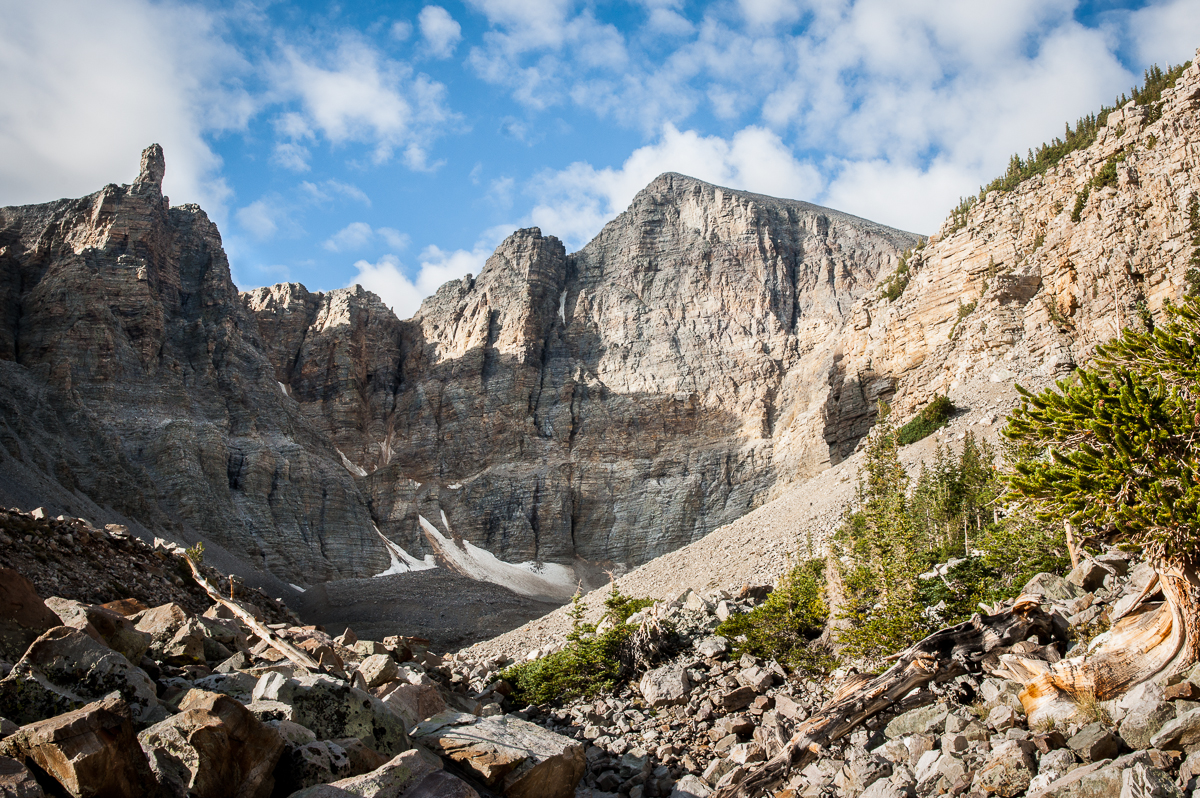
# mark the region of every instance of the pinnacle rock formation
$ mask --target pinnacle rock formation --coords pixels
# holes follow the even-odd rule
[[[154,144],[143,153],[140,174],[131,186],[110,185],[84,198],[0,209],[0,496],[4,504],[53,506],[100,521],[126,519],[147,530],[206,537],[250,564],[274,573],[318,580],[384,569],[388,562],[361,492],[328,439],[279,388],[254,317],[244,307],[233,284],[217,228],[197,205],[171,206],[160,190],[165,167],[162,149]]]

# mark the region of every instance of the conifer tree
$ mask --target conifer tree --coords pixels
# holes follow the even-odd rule
[[[1144,333],[1128,329],[1117,339],[1098,348],[1094,366],[1077,371],[1074,378],[1036,395],[1022,390],[1024,400],[1003,432],[1005,436],[1045,453],[1018,461],[1008,479],[1011,498],[1029,500],[1043,518],[1069,521],[1092,539],[1123,540],[1141,547],[1159,573],[1168,602],[1182,611],[1193,661],[1200,650],[1200,456],[1200,300],[1188,297],[1181,307],[1167,307],[1168,322]]]

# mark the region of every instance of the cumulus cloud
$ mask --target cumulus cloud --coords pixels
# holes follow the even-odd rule
[[[328,179],[317,183],[305,181],[300,184],[300,189],[303,195],[312,202],[321,203],[326,203],[338,198],[353,200],[369,207],[371,203],[369,196],[356,186],[336,179]]]
[[[446,58],[450,57],[461,38],[461,27],[443,7],[430,5],[423,8],[418,16],[418,23],[427,48],[431,55],[436,58]]]
[[[585,162],[575,162],[563,170],[542,172],[532,183],[529,190],[541,200],[531,213],[532,223],[561,238],[575,250],[592,238],[604,224],[626,208],[636,193],[663,172],[675,171],[722,186],[777,196],[804,199],[816,196],[824,186],[817,168],[796,158],[776,133],[751,125],[727,139],[680,130],[667,123],[657,142],[635,150],[619,168],[598,169]]]
[[[328,251],[337,253],[359,251],[381,240],[392,249],[398,251],[405,249],[410,240],[408,235],[389,227],[373,228],[365,222],[353,222],[343,228],[324,242],[323,247]]]
[[[222,16],[198,6],[127,0],[96,3],[85,0],[65,0],[53,3],[4,3],[0,39],[0,81],[5,87],[0,119],[0,204],[29,203],[85,194],[108,182],[130,182],[136,177],[141,149],[154,141],[163,145],[168,160],[164,189],[175,202],[198,202],[219,219],[230,191],[220,176],[221,162],[204,138],[207,134],[241,128],[254,110],[254,103],[236,81],[248,67],[243,57],[222,39]]]
[[[281,228],[290,232],[294,225],[279,195],[269,195],[239,209],[236,213],[237,224],[257,241],[268,241],[274,238]]]
[[[388,161],[399,148],[408,167],[416,169],[429,169],[428,148],[432,140],[458,119],[447,105],[445,86],[422,74],[414,74],[410,65],[385,57],[379,50],[357,36],[347,35],[329,52],[305,50],[293,45],[284,45],[280,62],[274,67],[273,82],[277,93],[298,100],[302,110],[283,113],[275,123],[278,131],[296,141],[314,139],[318,134],[336,146],[352,141],[373,146],[372,160],[377,164]]]
[[[358,284],[375,293],[402,319],[410,318],[418,310],[423,299],[433,294],[444,283],[471,274],[479,274],[496,245],[514,229],[508,225],[501,225],[485,231],[480,240],[471,250],[444,250],[436,246],[426,247],[420,254],[415,278],[410,278],[399,259],[393,255],[386,255],[375,262],[360,260],[354,264],[357,273],[348,285]]]

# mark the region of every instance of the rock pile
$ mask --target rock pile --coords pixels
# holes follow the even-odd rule
[[[426,640],[393,636],[381,641],[359,640],[350,629],[334,639],[319,627],[268,618],[253,604],[230,599],[211,600],[197,613],[199,582],[172,584],[171,600],[152,608],[131,597],[100,604],[55,596],[42,601],[33,582],[15,570],[0,568],[0,796],[141,796],[218,797],[351,796],[570,798],[584,770],[583,745],[467,695],[441,657],[430,652]],[[182,574],[180,553],[164,544],[156,551],[130,542],[129,549],[172,575]],[[105,539],[105,534],[63,521],[78,537]]]
[[[779,796],[889,798],[942,795],[1057,796],[1200,796],[1200,665],[1163,684],[1146,684],[1116,700],[1083,702],[1074,718],[1061,724],[1030,728],[1025,719],[1019,684],[991,675],[995,657],[984,662],[984,671],[905,699],[894,711],[877,716],[830,748],[817,762],[792,776]],[[684,645],[672,657],[613,694],[554,706],[526,707],[518,713],[584,746],[586,769],[578,795],[593,798],[701,797],[741,779],[754,765],[777,754],[799,724],[821,709],[841,679],[819,680],[786,672],[775,662],[731,656],[732,642],[711,633],[722,617],[751,608],[755,599],[724,594],[704,596],[690,591],[674,601],[658,603],[645,614],[672,623]],[[1040,594],[1063,634],[1056,639],[1023,641],[1012,648],[1013,653],[1053,660],[1082,653],[1147,586],[1153,569],[1116,550],[1084,562],[1066,578],[1044,573],[1031,580],[1024,592]],[[451,682],[502,694],[506,686],[492,682],[507,659],[501,656],[486,661],[455,660]]]

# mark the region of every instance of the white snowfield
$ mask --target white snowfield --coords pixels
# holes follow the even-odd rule
[[[383,542],[388,551],[391,561],[390,568],[375,575],[379,577],[416,571],[429,570],[437,567],[436,561],[433,555],[427,555],[422,561],[409,554],[402,548],[389,540],[375,527],[376,532]]]
[[[444,535],[423,516],[419,516],[419,521],[427,537],[450,568],[467,577],[500,585],[522,595],[536,597],[570,598],[576,591],[578,581],[573,568],[555,563],[526,562],[513,564],[500,560],[490,552],[467,541],[454,539],[444,512],[441,513],[441,521],[448,533]]]
[[[345,468],[351,473],[362,478],[368,475],[364,469],[350,461],[340,449],[336,449],[340,457]]]

